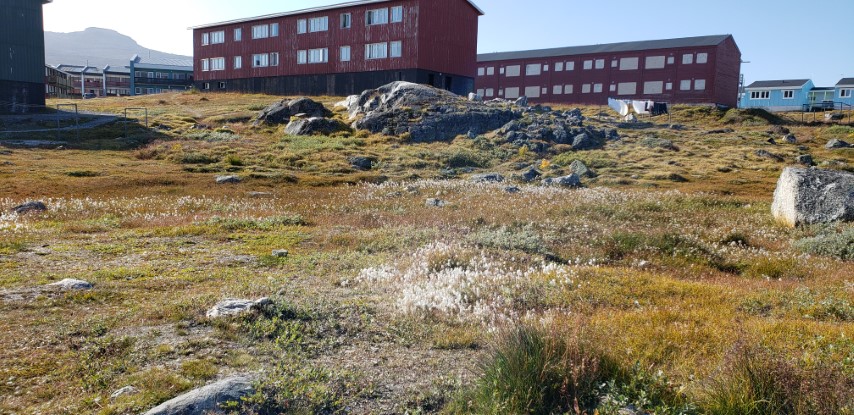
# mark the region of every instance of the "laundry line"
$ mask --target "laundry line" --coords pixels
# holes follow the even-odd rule
[[[670,115],[668,102],[658,102],[650,100],[633,100],[608,98],[608,106],[623,117],[629,116],[628,115],[633,112],[639,115],[656,116],[666,114]]]

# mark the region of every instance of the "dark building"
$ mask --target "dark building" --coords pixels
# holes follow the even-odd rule
[[[0,113],[21,112],[29,111],[35,106],[45,106],[45,54],[42,6],[52,0],[3,0],[0,12]]]
[[[486,54],[478,55],[476,86],[477,92],[486,98],[502,98],[513,99],[523,95],[535,102],[605,105],[608,99],[640,99],[676,103],[737,105],[741,58],[740,51],[731,34],[671,39]]]
[[[363,0],[328,6],[194,27],[194,51],[195,85],[200,90],[259,92],[275,94],[348,95],[398,80],[434,85],[459,94],[473,92],[476,63],[478,19],[483,13],[471,0]]]
[[[126,70],[129,75],[130,83],[128,87],[131,95],[145,95],[188,90],[193,87],[193,70],[192,61],[171,59],[146,60],[136,55],[131,58],[129,65]]]
[[[70,75],[52,66],[46,65],[45,68],[45,96],[48,98],[70,98],[72,89]]]

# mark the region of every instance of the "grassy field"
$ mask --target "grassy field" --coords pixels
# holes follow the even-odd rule
[[[828,138],[854,139],[853,127],[797,124],[794,117],[777,119],[760,112],[676,107],[672,127],[661,117],[634,126],[619,125],[599,107],[582,108],[592,126],[618,127],[622,139],[600,150],[573,152],[559,146],[546,155],[518,149],[491,136],[415,145],[401,138],[362,134],[315,137],[287,137],[281,127],[251,128],[252,115],[280,98],[258,95],[184,93],[78,102],[84,110],[120,113],[127,107],[147,107],[151,130],[115,124],[64,138],[62,149],[0,148],[0,331],[0,414],[136,414],[192,388],[233,373],[251,373],[258,377],[258,393],[233,408],[236,413],[349,413],[614,414],[626,407],[657,414],[853,414],[854,410],[854,229],[850,223],[789,229],[776,224],[770,214],[771,197],[781,170],[800,154],[811,154],[823,168],[854,171],[854,150],[825,150]],[[570,190],[519,184],[520,194],[505,193],[505,184],[473,184],[462,170],[497,171],[509,177],[534,164],[548,176],[565,175],[573,160],[582,160],[599,174],[584,189]],[[224,298],[273,298],[274,306],[239,318],[206,319],[205,311]],[[93,291],[61,292],[36,288],[67,277],[93,282]],[[768,144],[770,123],[785,123],[798,138],[798,144]],[[10,208],[29,200],[44,200],[49,211],[15,216]],[[369,173],[353,169],[347,158],[368,155],[378,161]],[[242,176],[240,185],[216,185],[213,178],[226,173]],[[140,392],[111,399],[111,393],[129,384]],[[763,149],[785,158],[783,163],[755,155]],[[427,197],[445,200],[445,207],[426,206]],[[446,179],[448,167],[457,167],[460,178]],[[287,258],[272,255],[279,248],[289,250]],[[320,98],[330,108],[336,97]]]

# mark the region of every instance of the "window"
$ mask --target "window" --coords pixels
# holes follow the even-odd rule
[[[635,95],[637,92],[637,82],[628,82],[626,83],[619,83],[617,89],[617,95]]]
[[[210,70],[210,66],[209,59],[202,59],[201,62],[202,71],[208,71]]]
[[[516,77],[520,76],[521,70],[521,66],[519,65],[510,65],[512,66],[507,66],[505,70],[505,73],[507,77]]]
[[[485,68],[480,67],[482,68],[478,68],[477,73],[478,76],[485,76]]]
[[[201,43],[203,46],[211,44],[210,43],[210,34],[208,33],[203,33],[201,39]]]
[[[322,17],[312,18],[308,20],[308,26],[309,32],[315,32],[328,31],[328,19],[327,15]]]
[[[382,59],[388,57],[387,51],[388,53],[387,43],[383,42],[382,43],[366,44],[365,51],[365,60],[374,59]]]
[[[226,82],[219,82],[219,89],[226,89]]]
[[[794,90],[784,90],[783,93],[783,99],[793,99],[794,97]]]
[[[328,48],[319,48],[317,49],[312,49],[308,51],[308,63],[324,63],[328,62]]]
[[[352,17],[350,13],[344,13],[346,14],[341,14],[340,18],[340,22],[341,22],[340,26],[342,29],[346,29],[351,28],[352,24]]]
[[[513,87],[509,88],[506,88],[504,92],[504,96],[508,99],[512,99],[519,98],[519,93],[520,89],[517,87]]]
[[[661,94],[663,93],[664,81],[649,81],[644,83],[644,88],[643,93],[646,95],[650,95]]]
[[[242,29],[240,28],[235,28],[233,34],[234,32],[234,41],[242,41]]]
[[[306,64],[307,62],[307,51],[305,50],[301,50],[297,51],[297,63],[300,64]]]
[[[487,67],[486,71],[486,75],[489,76],[493,76],[495,73],[495,68],[493,67]]]
[[[616,60],[612,60],[611,64],[611,68],[617,68],[619,64],[619,61],[615,59]]]
[[[279,34],[279,24],[277,23],[274,23],[270,24],[270,36],[273,37],[277,37]]]
[[[597,59],[595,62],[595,68],[598,69],[604,69],[605,65],[605,60],[603,59]]]
[[[391,42],[390,43],[390,57],[394,58],[397,57],[401,57],[402,55],[402,42],[400,41],[393,41]]]
[[[665,85],[665,89],[669,91],[673,89],[673,83],[671,82],[667,82]]]
[[[682,60],[682,64],[692,64],[693,62],[694,55],[692,54],[683,54]]]
[[[555,71],[563,71],[564,69],[564,64],[563,62],[559,62],[555,64]]]
[[[223,44],[225,41],[225,32],[223,31],[218,31],[216,32],[212,32],[210,35],[210,43],[213,44]]]
[[[555,85],[554,84],[552,93],[555,94],[562,94],[563,92],[563,86],[561,85]]]
[[[613,84],[611,84],[609,89],[611,93],[612,92],[616,92],[617,90],[617,85]]]
[[[393,23],[402,22],[403,20],[403,7],[401,6],[396,6],[391,8],[391,22]]]
[[[591,60],[585,60],[583,63],[583,69],[585,70],[589,70],[593,68],[593,61]]]
[[[242,56],[235,56],[234,59],[234,69],[241,69],[242,67]]]
[[[670,56],[668,57],[667,58],[667,64],[674,64],[675,62],[675,57],[671,56]]]
[[[852,96],[852,89],[840,89],[839,97],[842,98],[851,98]]]
[[[543,66],[543,70],[544,72],[548,72],[549,70],[549,65],[547,64]]]
[[[548,88],[544,87],[543,87],[541,91],[541,94],[546,95],[548,92]]]
[[[694,90],[699,91],[704,91],[706,88],[706,83],[705,79],[698,79],[694,81]]]
[[[622,70],[637,70],[639,67],[639,58],[635,57],[629,58],[620,58],[619,69]]]
[[[708,62],[708,53],[699,53],[697,54],[697,58],[696,60],[697,64],[704,64]]]
[[[593,92],[596,93],[602,93],[603,91],[603,84],[599,83],[593,85]]]
[[[645,58],[645,69],[661,69],[665,67],[665,56],[650,56]]]
[[[751,91],[750,95],[750,99],[769,99],[770,97],[770,91]]]
[[[492,88],[487,88],[485,91],[485,97],[493,97],[494,95],[494,89]]]
[[[278,66],[279,64],[279,53],[277,52],[273,53],[270,53],[270,59],[269,57],[270,62],[270,66]]]
[[[220,57],[218,58],[211,58],[210,61],[210,70],[213,71],[220,71],[225,70],[225,58]]]
[[[299,19],[297,22],[297,32],[298,34],[302,34],[307,33],[307,20],[305,19]]]
[[[340,60],[343,62],[347,62],[351,60],[351,51],[350,46],[342,46],[340,49]]]
[[[366,25],[372,25],[387,24],[389,19],[388,18],[388,11],[387,7],[382,9],[370,10],[366,14]]]
[[[573,71],[574,69],[574,62],[566,62],[566,67],[565,65],[566,71]]]
[[[573,85],[569,84],[571,85],[565,85],[564,88],[564,94],[571,94],[574,92],[574,88]]]
[[[269,25],[258,25],[252,27],[252,35],[253,39],[269,38]]]
[[[498,95],[501,96],[505,95],[504,94],[504,90],[503,89],[499,89],[498,91]]]
[[[478,96],[482,97],[486,94],[485,93],[484,89],[478,89],[476,92],[476,93]]]
[[[141,95],[142,93],[142,88],[138,87],[136,87],[135,90],[135,94],[137,95]],[[207,83],[203,85],[207,85],[210,86]],[[209,86],[208,88],[203,88],[205,89],[209,89]]]
[[[583,84],[582,87],[582,93],[585,94],[590,93],[591,91],[591,84]]]
[[[542,67],[541,64],[529,64],[527,65],[526,66],[526,76],[536,76],[541,74]]]
[[[500,70],[500,74],[503,74],[501,75],[505,74],[505,68],[501,67]]]
[[[683,91],[687,91],[691,90],[691,85],[692,81],[690,80],[682,80],[680,83],[680,90]]]
[[[269,54],[264,53],[266,54],[257,54],[253,55],[253,67],[268,67],[269,65]]]

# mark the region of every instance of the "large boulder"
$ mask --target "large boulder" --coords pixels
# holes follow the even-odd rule
[[[541,183],[545,186],[551,186],[566,187],[575,188],[583,186],[579,176],[575,174],[569,174],[571,175],[561,177],[544,179]]]
[[[807,168],[786,167],[783,172],[778,182],[772,206],[772,213],[778,221],[792,227],[804,224],[824,223],[838,221],[854,221],[854,174],[845,172]]]
[[[209,318],[216,318],[237,315],[249,312],[253,310],[260,309],[272,304],[272,300],[265,297],[258,300],[232,299],[223,300],[207,311],[206,316]]]
[[[329,135],[337,132],[350,130],[348,126],[339,120],[315,117],[304,119],[299,119],[292,121],[286,126],[285,133],[289,135]]]
[[[63,280],[53,283],[46,285],[47,288],[50,288],[62,290],[68,290],[72,291],[77,290],[89,290],[93,288],[92,284],[88,282],[82,280],[72,279],[63,279]]]
[[[270,125],[276,125],[288,123],[291,117],[299,114],[303,114],[307,117],[318,117],[322,118],[331,116],[332,112],[325,108],[322,104],[305,97],[290,100],[285,99],[268,107],[260,112],[254,124],[255,126],[259,126],[263,124]]]
[[[32,201],[16,206],[12,209],[15,213],[19,214],[25,214],[31,212],[43,212],[47,210],[46,206],[43,202],[39,201]]]
[[[824,146],[828,149],[832,149],[849,148],[851,147],[851,144],[843,140],[837,139],[832,139]]]
[[[598,175],[586,165],[586,164],[579,160],[575,160],[570,164],[569,168],[572,173],[577,175],[580,177],[594,178]]]
[[[145,413],[144,415],[197,415],[224,414],[225,412],[220,409],[220,405],[230,401],[239,401],[242,397],[253,393],[254,389],[251,378],[247,376],[233,376],[191,391],[163,403]]]

